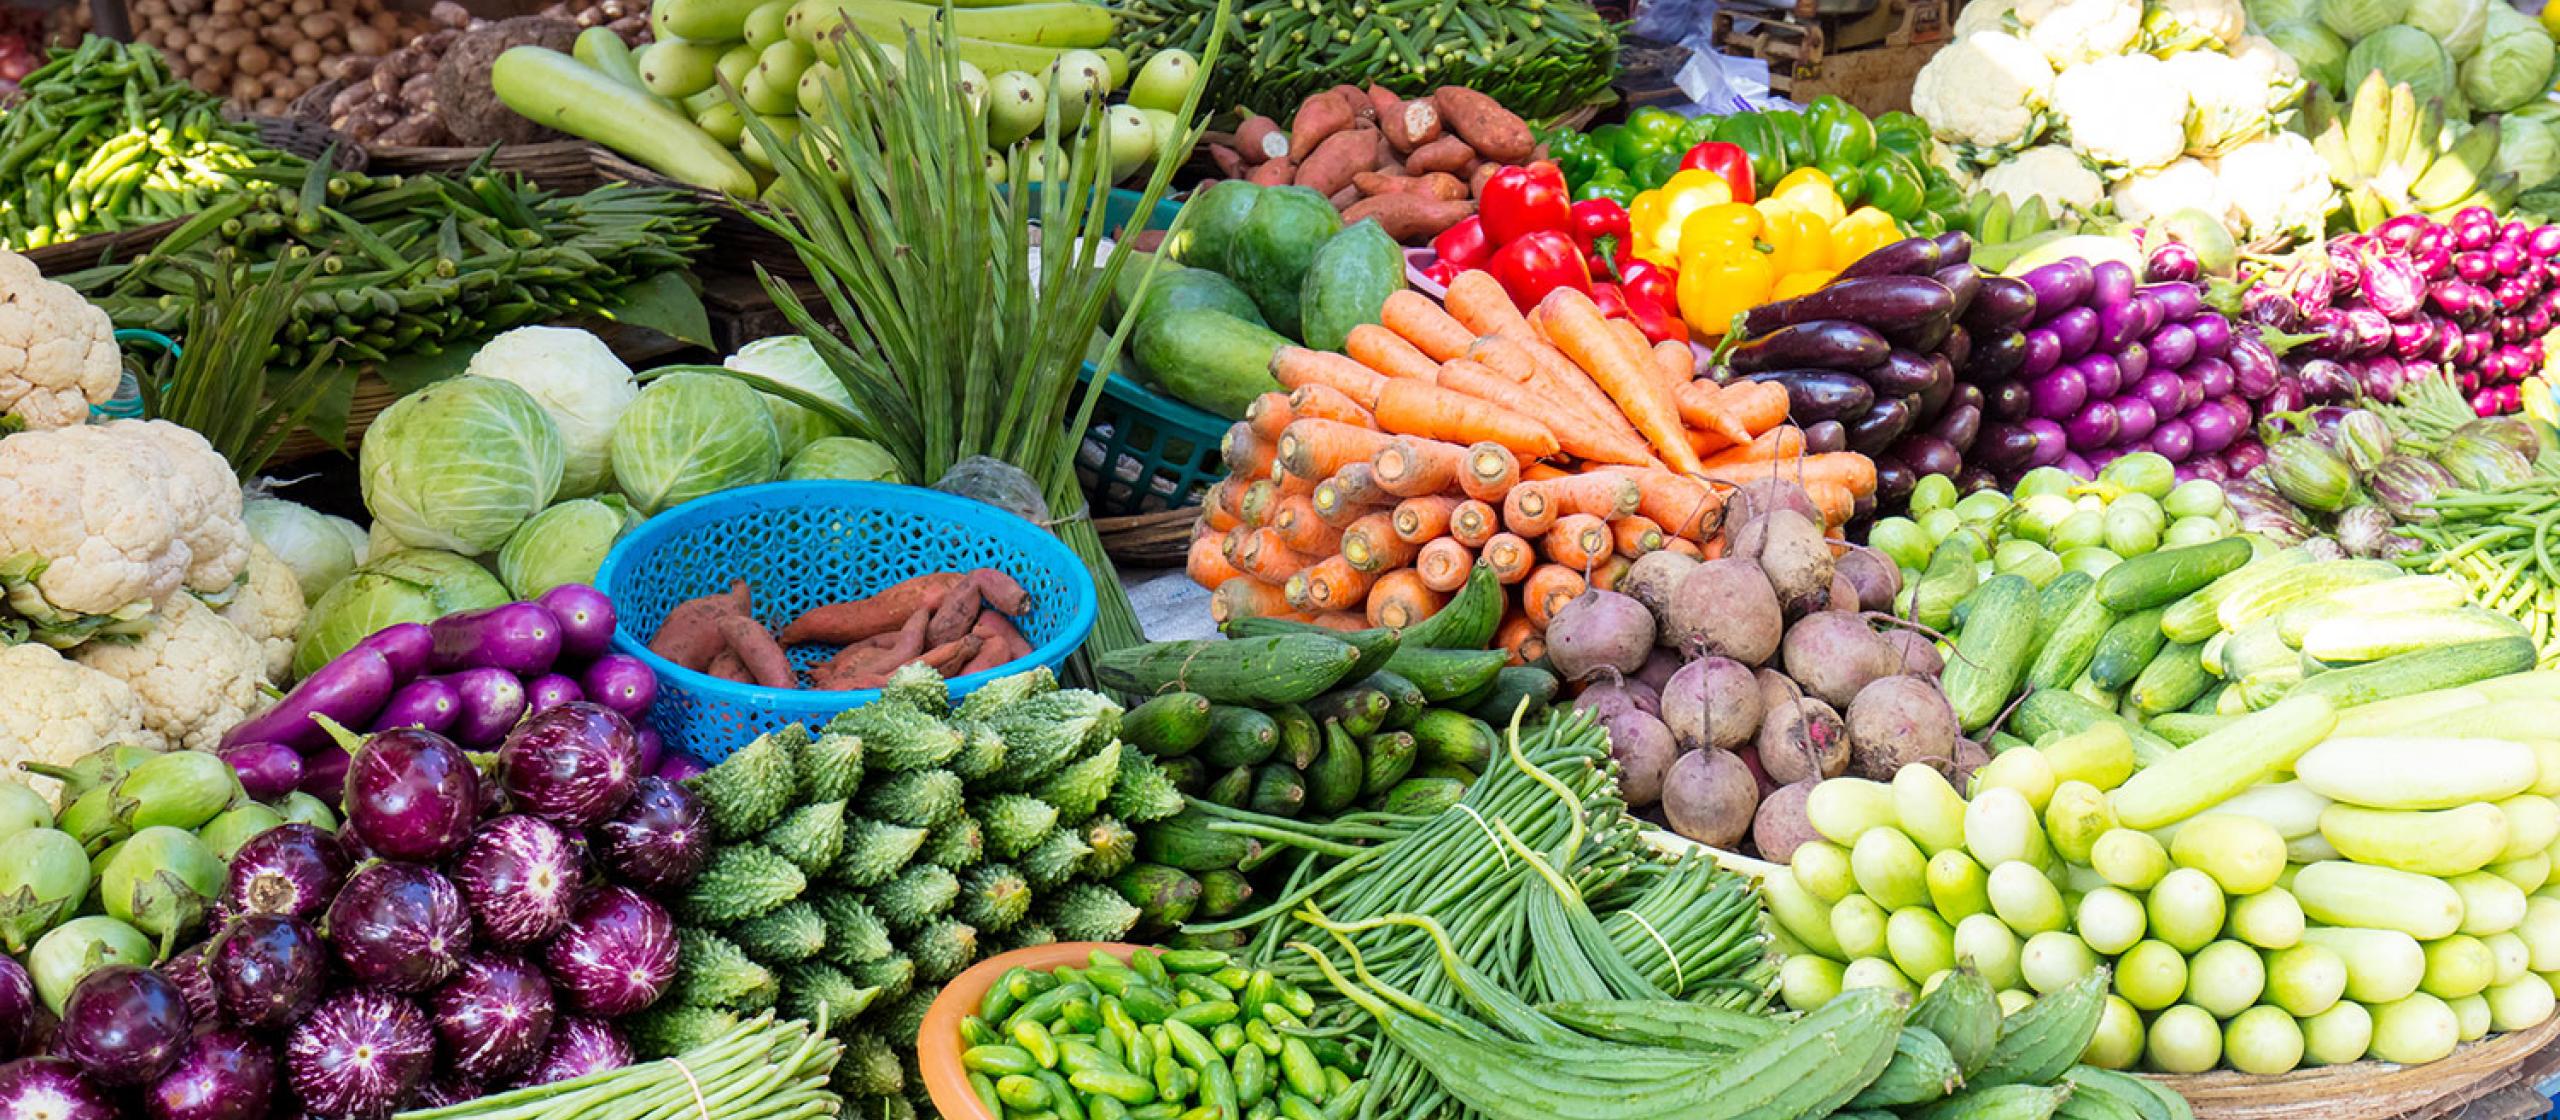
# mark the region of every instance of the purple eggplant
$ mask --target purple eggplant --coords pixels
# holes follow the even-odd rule
[[[2203,395],[2207,397],[2219,397],[2234,394],[2239,387],[2236,371],[2229,363],[2216,358],[2203,358],[2195,361],[2186,368],[2186,374],[2195,378]]]
[[[2080,373],[2089,396],[2100,398],[2112,397],[2125,382],[2121,368],[2111,355],[2095,353],[2085,356],[2072,364]]]
[[[2032,466],[2038,438],[2034,430],[2023,425],[1993,422],[1984,426],[1970,455],[1981,464],[2005,475],[2016,475]]]
[[[1932,436],[1914,435],[1902,439],[1893,450],[1893,454],[1907,462],[1912,470],[1923,475],[1938,474],[1952,478],[1963,470],[1962,456],[1947,443]]]
[[[2196,341],[2193,333],[2183,322],[2171,322],[2158,329],[2144,343],[2150,353],[2152,362],[2160,368],[2174,370],[2183,368],[2196,357]]]
[[[2132,299],[2121,302],[2101,305],[2098,310],[2100,327],[2096,345],[2097,350],[2111,352],[2122,350],[2142,337],[2146,329],[2147,316],[2142,303]],[[2111,261],[2103,264],[2121,264]]]
[[[656,775],[664,757],[664,746],[662,737],[654,728],[643,724],[635,724],[635,736],[638,748],[638,761],[635,768],[643,774]]]
[[[617,615],[610,598],[595,588],[581,584],[562,584],[546,591],[534,601],[550,612],[560,624],[562,657],[585,662],[604,655],[610,650]]]
[[[384,657],[392,671],[392,684],[402,684],[425,673],[433,646],[433,635],[425,623],[404,622],[379,630],[356,643],[352,648],[370,650]]]
[[[2136,383],[2151,370],[2153,364],[2151,354],[2145,345],[2138,341],[2129,343],[2112,355],[2118,370],[2120,382],[2127,384]]]
[[[2200,259],[2191,247],[2176,241],[2163,241],[2154,246],[2147,255],[2145,266],[2145,278],[2154,281],[2194,281],[2202,275],[2202,265]]]
[[[1978,437],[1981,427],[1983,411],[1979,406],[1969,403],[1957,403],[1949,407],[1931,426],[1929,434],[1952,448],[1960,455],[1968,453]]]
[[[232,766],[245,793],[254,800],[267,801],[282,797],[297,788],[303,775],[304,763],[301,754],[286,744],[264,741],[234,743],[221,748],[220,756]]]
[[[583,692],[575,680],[563,674],[549,673],[525,682],[527,715],[532,715],[585,699]]]
[[[1939,266],[1969,262],[1973,246],[1972,237],[1960,230],[1950,230],[1931,239],[1940,250]]]
[[[2054,466],[2061,463],[2069,455],[2067,434],[2058,422],[2040,417],[2027,421],[2023,426],[2036,441],[2029,463],[2030,467]],[[2090,477],[2085,472],[2079,477]]]
[[[1953,375],[1952,367],[1939,355],[1932,355],[1933,379],[1920,392],[1907,398],[1914,406],[1916,422],[1924,423],[1932,419],[1943,409],[1959,388],[1959,383]]]
[[[550,611],[535,602],[518,602],[445,616],[428,625],[435,640],[429,666],[432,671],[444,673],[487,667],[499,668],[522,677],[548,672],[562,649],[561,623]]]
[[[1735,347],[1727,357],[1731,370],[1743,374],[1806,368],[1837,370],[1863,370],[1884,361],[1890,349],[1882,335],[1862,324],[1841,320],[1816,320],[1783,327]]]
[[[2031,270],[2019,279],[2031,290],[2036,307],[2044,318],[2048,320],[2082,304],[2090,292],[2093,280],[2092,268],[2087,261],[2072,256]]]
[[[2424,301],[2428,287],[2420,269],[2407,257],[2396,254],[2369,253],[2360,256],[2362,297],[2376,310],[2391,319],[2403,319],[2418,313]]]
[[[297,919],[271,914],[251,914],[235,919],[212,946],[209,967],[218,1004],[228,1020],[254,1029],[280,1031],[287,1028],[316,1006],[326,989],[330,965],[329,952],[309,925]]]
[[[2060,348],[2060,358],[2065,361],[2075,360],[2091,352],[2097,346],[2101,325],[2098,312],[2088,307],[2072,307],[2045,321],[2041,326],[2053,334]]]
[[[2086,303],[2104,313],[2107,308],[2125,305],[2133,299],[2136,291],[2136,277],[2131,267],[2120,261],[2109,260],[2090,265],[2091,280]]]
[[[586,698],[610,708],[636,723],[644,716],[655,697],[656,683],[653,672],[637,658],[619,654],[609,654],[595,660],[581,675],[580,684]]]
[[[653,776],[669,781],[680,782],[703,773],[706,769],[700,762],[679,751],[668,751],[652,772]]]
[[[2092,399],[2077,413],[2062,421],[2072,451],[2083,453],[2107,446],[2116,440],[2118,432],[2118,419],[2115,408],[2108,400]]]
[[[2207,313],[2190,318],[2182,324],[2192,335],[2195,356],[2220,358],[2226,354],[2232,342],[2230,322],[2218,313]]]
[[[1974,345],[1972,333],[1962,326],[1955,326],[1948,331],[1946,339],[1935,348],[1934,354],[1945,359],[1952,369],[1961,369],[1970,363]]]
[[[2182,419],[2172,419],[2158,425],[2153,431],[2151,437],[2151,449],[2175,463],[2188,459],[2193,452],[2193,433],[2189,425]]]
[[[1845,425],[1847,446],[1849,450],[1872,456],[1889,448],[1915,425],[1916,415],[1910,398],[1897,398],[1881,402],[1853,421]]]
[[[36,995],[30,975],[15,959],[0,955],[0,1055],[21,1053],[37,1027]],[[0,1103],[0,1114],[6,1114],[6,1103]]]
[[[1841,269],[1836,278],[1842,280],[1870,277],[1926,275],[1954,262],[1947,260],[1943,245],[1928,238],[1913,237],[1892,243],[1872,251]]]
[[[634,1058],[629,1044],[613,1026],[598,1019],[575,1016],[562,1016],[555,1023],[551,1036],[536,1061],[518,1083],[524,1087],[568,1080],[629,1065]]]
[[[218,1000],[208,963],[209,944],[200,943],[184,950],[157,964],[154,969],[177,986],[188,1009],[190,1022],[199,1024],[214,1022],[219,1012]]]
[[[331,744],[317,749],[304,757],[302,777],[297,786],[298,791],[312,796],[332,807],[339,807],[346,776],[353,757],[341,747]]]
[[[2177,282],[2148,285],[2140,290],[2140,294],[2149,298],[2161,314],[2163,323],[2181,321],[2201,313],[2204,308],[2201,290],[2193,283]]]
[[[415,1003],[392,993],[369,989],[348,989],[331,996],[291,1031],[284,1050],[287,1081],[297,1099],[315,1116],[341,1120],[380,1120],[402,1107],[434,1065],[434,1034]]]
[[[2062,367],[2030,384],[2033,395],[2033,411],[2035,415],[2059,420],[2068,418],[2076,413],[2089,397],[2089,388],[2080,367],[2075,364]]]
[[[1845,419],[1861,415],[1874,405],[1877,393],[1868,382],[1854,374],[1818,369],[1789,369],[1750,374],[1749,380],[1776,383],[1788,392],[1790,420],[1800,425],[1827,419]]]
[[[104,1086],[144,1085],[160,1077],[175,1063],[192,1024],[183,993],[174,982],[154,971],[133,965],[111,964],[94,970],[77,985],[63,1007],[58,1036],[67,1054],[87,1076]]]
[[[2163,371],[2147,375],[2133,385],[2131,393],[2148,402],[2156,415],[2173,416],[2183,411],[2185,391],[2178,375]]]
[[[2145,398],[2128,393],[2111,402],[2117,417],[2118,429],[2115,443],[2119,446],[2146,439],[2156,426],[2159,414]]]
[[[314,716],[324,716],[350,729],[367,727],[391,696],[396,683],[393,666],[381,653],[359,645],[321,667],[268,709],[228,730],[221,741],[226,745],[268,742],[307,752],[328,744],[329,738]]]
[[[30,1056],[0,1065],[0,1115],[19,1120],[122,1120],[123,1115],[112,1098],[82,1072],[74,1062],[62,1057]]]
[[[663,907],[625,886],[610,886],[588,895],[544,952],[544,966],[570,1011],[610,1018],[631,1014],[654,1004],[673,979],[678,965],[674,920]]]
[[[338,837],[306,823],[288,823],[252,836],[234,853],[223,893],[216,902],[216,913],[226,918],[267,913],[311,921],[324,912],[342,884],[350,864]]]
[[[478,1099],[490,1092],[485,1085],[464,1078],[450,1069],[431,1073],[413,1093],[414,1108],[423,1110],[441,1108]]]
[[[1931,277],[1947,288],[1953,298],[1951,313],[1960,323],[1966,318],[1984,283],[1981,273],[1968,262],[1945,266],[1931,273]]]
[[[412,681],[396,692],[374,722],[375,730],[414,728],[441,734],[451,729],[461,713],[461,699],[448,678],[424,677]]]
[[[2014,379],[2023,366],[2026,355],[2026,344],[2023,334],[2014,329],[1977,334],[1968,365],[1962,369],[1962,379],[1970,384],[1981,385],[1997,384]]]
[[[629,796],[637,777],[638,750],[631,725],[622,716],[598,704],[574,702],[535,715],[510,733],[499,753],[499,777],[509,798],[520,810],[571,828],[582,828],[611,816]]]
[[[1888,452],[1873,457],[1877,473],[1877,496],[1885,505],[1899,506],[1906,503],[1916,484],[1917,477],[1909,466]]]
[[[540,969],[520,957],[481,953],[466,957],[459,972],[430,998],[428,1005],[447,1063],[454,1073],[473,1082],[498,1082],[529,1067],[540,1055],[552,1031],[556,1013],[553,987]]]
[[[347,771],[344,793],[346,824],[373,852],[390,859],[437,863],[460,849],[477,818],[480,775],[466,754],[451,741],[428,731],[398,730],[378,733],[366,741]]]
[[[1987,416],[2000,421],[2015,422],[2023,420],[2034,414],[2034,398],[2030,386],[2025,382],[2009,381],[1983,393],[1984,401],[1982,408]]]
[[[351,875],[328,910],[327,932],[338,959],[359,982],[398,992],[425,992],[450,977],[471,943],[472,925],[469,912],[452,881],[430,869],[409,864],[385,862],[368,865]]]
[[[1788,325],[1824,319],[1847,319],[1872,326],[1890,336],[1924,333],[1934,325],[1942,338],[1944,327],[1952,323],[1952,294],[1942,285],[1924,276],[1878,276],[1839,281],[1806,295],[1753,308],[1745,316],[1745,333],[1752,338]]]
[[[215,1027],[197,1033],[184,1044],[176,1064],[143,1092],[144,1111],[149,1120],[265,1120],[276,1085],[279,1060],[270,1045],[234,1028]]]
[[[479,748],[497,742],[523,715],[526,703],[523,685],[516,675],[502,668],[485,667],[464,670],[447,678],[461,701],[460,715],[451,729],[454,739],[465,746]]]
[[[1862,372],[1878,398],[1891,398],[1920,392],[1938,377],[1938,372],[1933,364],[1936,356],[1926,356],[1906,350],[1895,350],[1890,352],[1884,362]]]
[[[568,837],[552,824],[532,816],[516,814],[490,819],[473,835],[452,867],[453,875],[485,940],[504,945],[530,944],[551,938],[567,920],[585,879],[579,856]]]
[[[2027,282],[2011,277],[1989,276],[1982,279],[1980,290],[1962,321],[1968,328],[1980,333],[2024,329],[2035,321],[2041,305],[2036,290]]]
[[[2020,376],[2024,378],[2040,377],[2063,363],[2060,343],[2051,330],[2043,327],[2035,327],[2022,332],[2025,345],[2025,355],[2021,365]]]
[[[1805,450],[1810,454],[1817,454],[1841,451],[1846,449],[1846,437],[1845,428],[1838,420],[1824,420],[1804,427]]]

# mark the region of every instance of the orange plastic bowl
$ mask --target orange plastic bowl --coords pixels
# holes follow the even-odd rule
[[[1063,942],[1018,949],[981,961],[950,981],[930,1006],[917,1038],[920,1071],[936,1110],[944,1120],[994,1120],[969,1086],[960,1055],[963,1048],[959,1028],[964,1018],[975,1013],[989,987],[1017,966],[1043,972],[1061,966],[1084,966],[1097,949],[1125,961],[1141,946],[1123,943]]]

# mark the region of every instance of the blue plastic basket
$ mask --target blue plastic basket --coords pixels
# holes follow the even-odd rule
[[[955,698],[996,677],[1062,664],[1093,628],[1099,607],[1094,581],[1078,557],[1051,533],[991,505],[920,488],[868,482],[802,481],[751,486],[696,499],[642,523],[611,550],[594,581],[613,601],[618,617],[615,647],[646,662],[656,674],[659,691],[649,716],[667,746],[706,763],[716,763],[761,734],[798,722],[816,725],[877,698],[877,691],[788,690],[729,682],[675,665],[648,650],[648,639],[677,603],[723,590],[733,578],[750,582],[757,619],[776,630],[806,610],[825,603],[862,598],[917,574],[991,567],[1006,571],[1030,593],[1032,608],[1014,621],[1035,649],[1013,663],[950,681]],[[789,650],[795,667],[806,670],[833,655],[832,648],[802,644]]]

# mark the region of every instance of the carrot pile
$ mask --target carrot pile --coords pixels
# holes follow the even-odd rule
[[[1388,298],[1379,323],[1353,329],[1341,354],[1284,346],[1271,369],[1287,392],[1264,394],[1227,433],[1221,451],[1231,475],[1207,492],[1187,571],[1212,592],[1214,617],[1285,616],[1349,628],[1410,625],[1435,612],[1481,562],[1515,592],[1498,641],[1522,660],[1535,659],[1553,613],[1589,587],[1611,588],[1638,555],[1665,547],[1708,558],[1720,550],[1724,494],[1758,480],[1780,478],[1800,484],[1821,510],[1834,537],[1877,483],[1873,462],[1853,452],[1807,454],[1801,430],[1787,424],[1788,395],[1776,384],[1703,380],[1686,344],[1649,345],[1628,322],[1608,320],[1585,294],[1561,288],[1524,313],[1486,272],[1464,272],[1452,282],[1444,305],[1408,289]]]
[[[785,646],[808,644],[841,647],[807,672],[806,687],[825,690],[880,688],[897,668],[920,661],[949,678],[1003,665],[1027,654],[1031,646],[1012,621],[1030,608],[1030,596],[1010,575],[985,567],[967,572],[931,573],[910,578],[867,598],[825,604],[807,610],[775,635],[754,617],[750,585],[740,579],[727,591],[686,601],[673,609],[650,640],[651,651],[679,665],[728,681],[780,688],[804,687]]]

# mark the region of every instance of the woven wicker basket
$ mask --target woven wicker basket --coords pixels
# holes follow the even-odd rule
[[[695,198],[715,218],[706,238],[713,249],[711,254],[725,259],[760,264],[772,275],[785,280],[808,279],[809,273],[788,241],[770,232],[749,216],[748,209],[760,204],[737,200],[713,191],[682,182],[642,166],[606,148],[595,147],[592,156],[596,171],[604,181],[619,181],[683,192]]]
[[[563,192],[585,192],[605,182],[595,163],[596,146],[583,141],[569,140],[517,145],[502,145],[491,148],[378,146],[368,149],[372,165],[377,172],[405,174],[428,173],[455,174],[466,170],[487,156],[493,169],[517,174],[545,189]]]
[[[2465,1115],[2469,1104],[2505,1088],[2526,1074],[2527,1060],[2560,1039],[2560,1016],[2535,1027],[2464,1045],[2446,1059],[2418,1067],[2371,1061],[2304,1070],[2274,1078],[2222,1072],[2156,1078],[2188,1099],[2199,1120],[2424,1120]]]

